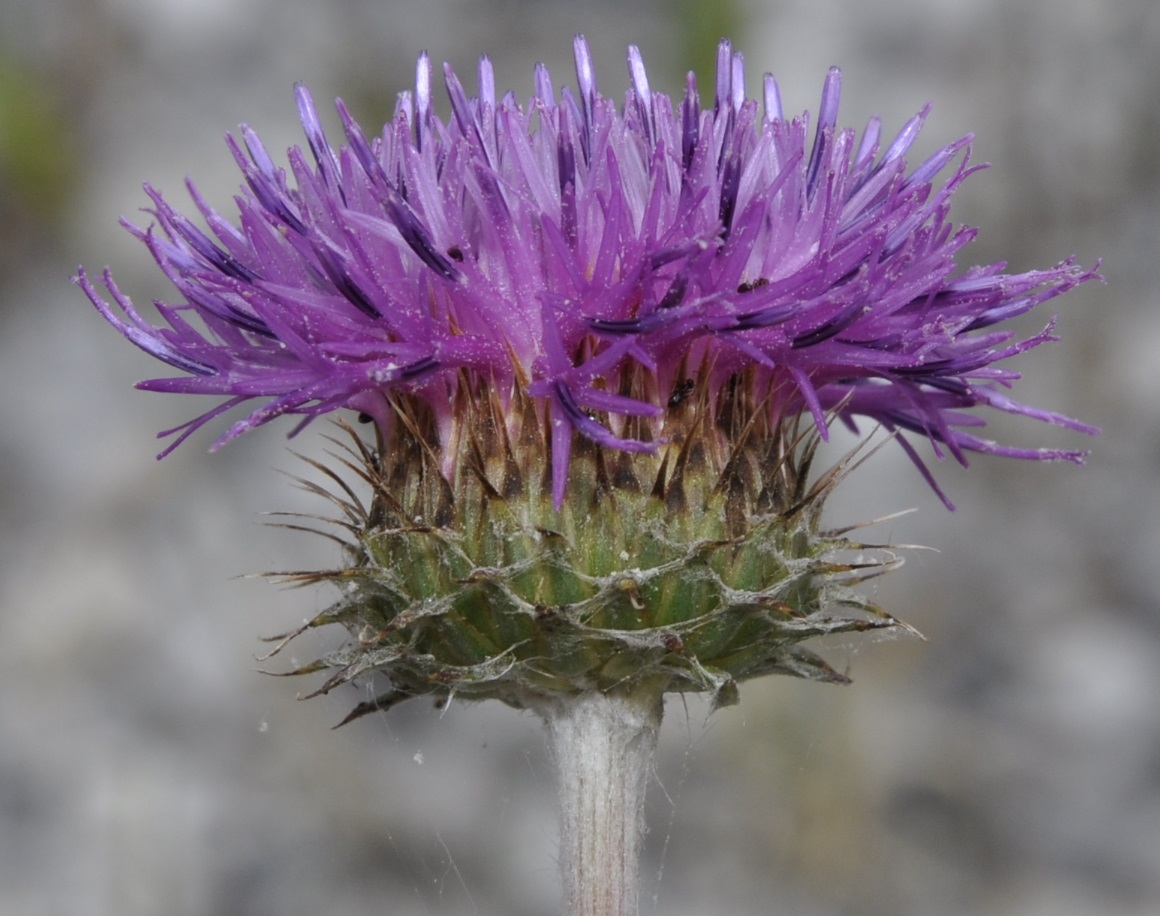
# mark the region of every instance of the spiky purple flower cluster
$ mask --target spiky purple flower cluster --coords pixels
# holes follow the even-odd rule
[[[536,67],[534,96],[523,107],[511,93],[497,99],[490,61],[480,61],[478,97],[470,99],[450,67],[443,70],[453,115],[446,123],[434,113],[430,59],[419,57],[415,93],[402,93],[394,118],[372,142],[338,102],[347,143],[336,149],[327,141],[307,89],[296,92],[310,153],[291,149],[288,177],[249,128],[227,142],[245,177],[238,226],[224,218],[188,185],[208,235],[147,186],[159,230],[131,227],[186,301],[156,306],[167,327],[142,318],[106,271],[103,280],[120,314],[80,271],[78,282],[105,318],[136,345],[184,374],[140,383],[147,390],[224,396],[226,401],[173,431],[178,441],[223,412],[256,398],[263,403],[219,437],[215,447],[284,413],[315,415],[346,407],[371,416],[386,430],[396,421],[388,399],[401,392],[427,403],[441,432],[453,429],[456,386],[490,384],[502,403],[526,394],[548,406],[554,501],[563,499],[575,432],[609,449],[649,451],[663,439],[665,407],[699,380],[710,396],[746,371],[774,417],[807,411],[824,437],[828,418],[867,418],[894,432],[922,469],[903,431],[926,436],[939,457],[977,451],[1022,458],[1082,460],[1082,452],[1004,447],[967,431],[985,423],[971,408],[985,406],[1092,433],[1075,420],[1017,403],[1002,392],[1018,374],[998,364],[1053,338],[1051,328],[1022,341],[996,326],[1095,276],[1069,260],[1047,270],[1008,275],[1002,263],[957,272],[953,258],[976,234],[948,222],[950,198],[970,173],[968,136],[946,146],[908,173],[905,158],[927,115],[924,108],[885,146],[875,117],[861,134],[837,127],[840,74],[829,71],[813,131],[808,114],[786,119],[774,77],[764,77],[762,105],[746,96],[742,56],[721,43],[713,105],[703,109],[692,74],[680,105],[651,89],[637,48],[628,49],[630,85],[622,111],[598,92],[586,42],[575,39],[578,92],[556,91],[544,66]]]

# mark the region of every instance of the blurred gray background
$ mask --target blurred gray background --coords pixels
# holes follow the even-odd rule
[[[421,48],[471,76],[478,53],[491,54],[500,86],[528,96],[535,59],[571,85],[571,35],[589,35],[604,92],[619,98],[626,84],[624,45],[641,45],[654,89],[677,90],[690,64],[707,79],[715,39],[729,33],[746,56],[752,86],[765,69],[778,73],[788,111],[815,109],[827,66],[844,67],[843,123],[858,127],[878,112],[890,132],[930,99],[936,104],[915,159],[972,130],[978,159],[996,164],[958,192],[957,220],[984,227],[970,262],[1008,259],[1014,271],[1103,256],[1107,285],[1088,285],[1020,325],[1031,334],[1057,309],[1063,342],[1024,357],[1023,399],[1103,426],[1087,469],[985,460],[935,470],[960,510],[946,513],[898,450],[886,449],[849,481],[829,512],[836,523],[918,508],[878,529],[877,538],[933,546],[877,585],[879,599],[929,639],[836,644],[828,657],[857,680],[848,690],[781,679],[745,685],[741,706],[711,715],[696,697],[671,699],[650,799],[642,914],[983,914],[1132,916],[1160,912],[1160,293],[1155,279],[1160,243],[1160,6],[1152,0],[787,0],[722,3],[531,0],[0,0],[0,912],[89,916],[245,914],[549,914],[557,910],[552,779],[537,720],[496,705],[408,706],[331,733],[358,693],[295,701],[311,685],[260,675],[258,635],[280,632],[330,601],[325,592],[283,590],[248,573],[333,563],[333,544],[264,526],[263,511],[321,509],[281,474],[301,469],[289,447],[321,457],[323,423],[288,446],[284,427],[261,430],[211,457],[206,432],[158,464],[154,433],[189,416],[195,406],[130,388],[156,368],[103,323],[67,278],[77,265],[114,265],[120,284],[142,302],[168,293],[145,251],[116,225],[147,202],[139,183],[149,180],[183,207],[186,174],[225,212],[239,181],[221,136],[247,120],[275,151],[300,141],[291,84],[304,79],[321,101],[341,94],[370,127],[387,118]],[[996,426],[1006,441],[1075,448],[1083,437],[1024,422]]]

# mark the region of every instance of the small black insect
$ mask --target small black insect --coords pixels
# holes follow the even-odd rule
[[[741,283],[737,288],[737,293],[745,293],[762,287],[768,285],[769,280],[765,278],[760,278],[754,281],[746,281]]]
[[[676,408],[688,398],[693,391],[695,384],[693,379],[686,378],[680,381],[676,384],[668,401],[668,408]]]
[[[459,262],[464,262],[464,255],[462,249],[457,245],[453,245],[447,249],[447,255],[453,260]]]

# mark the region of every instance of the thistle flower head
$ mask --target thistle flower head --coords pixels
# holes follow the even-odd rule
[[[539,65],[529,101],[497,95],[489,59],[481,59],[475,98],[445,66],[450,119],[436,115],[431,60],[419,57],[414,92],[405,92],[380,136],[369,138],[339,102],[345,144],[328,141],[307,89],[296,90],[308,149],[292,148],[282,169],[248,127],[227,142],[246,180],[232,223],[188,186],[206,232],[150,188],[155,226],[129,229],[145,244],[183,301],[155,304],[163,324],[146,321],[105,272],[109,302],[82,270],[77,281],[104,317],[135,344],[181,373],[139,383],[148,390],[220,396],[220,403],[172,431],[176,443],[232,407],[252,406],[216,440],[215,447],[285,413],[312,417],[346,408],[374,421],[379,440],[349,463],[374,489],[370,506],[343,498],[344,524],[355,533],[357,563],[338,577],[360,589],[330,616],[362,636],[339,667],[339,682],[370,669],[387,671],[400,695],[478,684],[516,704],[575,680],[605,686],[641,670],[673,689],[713,686],[769,670],[823,671],[790,647],[806,636],[855,626],[853,619],[817,616],[834,597],[833,539],[819,534],[815,509],[835,477],[812,489],[805,479],[812,447],[834,421],[885,427],[934,484],[908,434],[965,464],[967,452],[1080,462],[1083,452],[1002,446],[975,434],[989,408],[1092,433],[1079,422],[1018,403],[1004,392],[1018,376],[1004,361],[1052,339],[1052,328],[1022,340],[1001,324],[1095,276],[1072,262],[1014,275],[998,264],[959,270],[954,259],[976,232],[949,222],[950,198],[971,173],[969,137],[954,141],[912,169],[905,158],[928,115],[924,108],[887,143],[875,118],[859,133],[838,126],[839,71],[828,72],[817,115],[786,116],[772,75],[749,98],[741,55],[721,43],[715,89],[703,99],[691,74],[678,100],[652,90],[639,52],[628,49],[629,87],[622,107],[599,92],[586,42],[575,39],[577,90],[560,89]],[[870,606],[842,592],[838,602]]]
[[[994,444],[969,432],[984,422],[972,408],[987,407],[1088,431],[1081,423],[1014,402],[1001,390],[1019,376],[1001,363],[1052,338],[1050,329],[1022,341],[996,326],[1094,276],[1069,261],[1046,270],[1007,275],[1001,263],[958,272],[953,259],[976,231],[949,223],[949,199],[970,173],[968,136],[946,146],[912,170],[904,159],[927,115],[922,110],[887,144],[874,118],[860,135],[837,126],[840,72],[829,71],[817,117],[785,117],[776,80],[764,77],[760,103],[748,98],[742,56],[721,43],[715,92],[704,106],[692,74],[678,104],[651,89],[638,50],[628,50],[630,86],[622,109],[598,91],[587,45],[576,38],[577,92],[556,90],[545,67],[536,67],[534,95],[522,106],[513,94],[497,97],[489,59],[480,60],[478,97],[470,98],[449,66],[443,72],[453,116],[445,123],[434,111],[431,61],[419,57],[415,92],[401,94],[394,119],[371,141],[339,102],[347,143],[337,149],[327,140],[307,89],[296,90],[309,150],[291,149],[287,174],[248,127],[227,142],[246,180],[235,225],[189,188],[208,235],[148,186],[157,226],[133,229],[186,301],[156,305],[166,325],[151,326],[105,274],[114,309],[81,272],[78,280],[102,314],[132,342],[183,374],[139,383],[149,390],[222,396],[226,400],[173,431],[178,441],[232,407],[256,401],[258,406],[220,435],[215,447],[284,413],[313,417],[342,407],[364,412],[388,432],[396,423],[390,397],[403,393],[428,407],[442,444],[456,435],[456,391],[486,383],[506,412],[517,397],[530,398],[550,412],[552,494],[561,504],[577,435],[611,450],[652,451],[673,435],[667,424],[675,402],[701,398],[714,410],[724,389],[742,372],[774,419],[806,410],[825,438],[829,410],[848,425],[862,419],[927,438],[939,456],[981,451],[1016,457],[1080,460],[1081,452],[1024,449]]]

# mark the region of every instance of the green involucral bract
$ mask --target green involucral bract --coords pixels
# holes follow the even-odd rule
[[[298,582],[332,581],[343,596],[299,631],[341,623],[352,637],[344,647],[291,673],[331,672],[314,696],[355,679],[386,687],[354,709],[346,721],[415,696],[493,698],[523,709],[585,691],[709,692],[717,706],[736,702],[738,681],[775,672],[837,683],[848,680],[801,643],[813,637],[901,626],[851,587],[899,562],[884,549],[851,559],[867,548],[819,527],[822,503],[847,468],[841,465],[809,481],[817,434],[774,419],[742,377],[722,388],[714,403],[702,394],[671,407],[656,453],[609,452],[588,441],[577,444],[563,507],[552,507],[549,422],[517,389],[503,400],[487,387],[464,378],[452,397],[456,421],[441,444],[430,412],[416,399],[393,398],[394,427],[373,449],[355,435],[341,459],[371,489],[369,502],[342,483],[339,474],[315,462],[335,483],[353,563],[338,570],[290,574]]]

